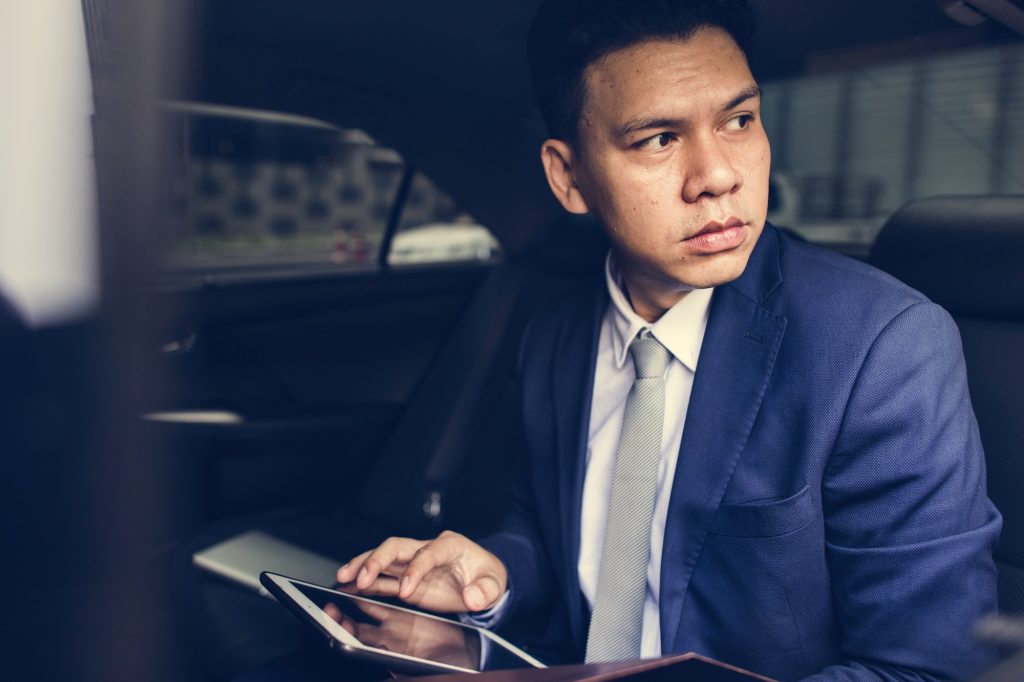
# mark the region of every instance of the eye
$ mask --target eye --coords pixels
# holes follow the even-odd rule
[[[656,151],[668,147],[676,137],[671,133],[665,132],[645,139],[637,143],[635,147],[640,149]]]
[[[726,124],[726,128],[729,130],[742,130],[747,128],[754,118],[753,114],[741,114],[729,120]]]

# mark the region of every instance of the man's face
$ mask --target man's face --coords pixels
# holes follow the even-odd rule
[[[650,41],[617,51],[590,65],[585,73],[585,93],[577,149],[565,148],[571,160],[571,181],[584,203],[576,205],[594,213],[607,230],[635,307],[645,302],[663,311],[690,289],[716,286],[737,278],[743,271],[766,218],[770,149],[760,118],[760,95],[744,56],[730,36],[720,29],[704,28],[687,41]]]

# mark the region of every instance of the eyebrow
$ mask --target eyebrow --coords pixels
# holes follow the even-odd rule
[[[684,119],[663,117],[653,118],[645,118],[637,117],[628,121],[615,129],[614,134],[617,138],[625,138],[637,132],[645,130],[661,128],[675,128],[680,126],[684,123]],[[751,99],[761,96],[761,89],[754,83],[745,88],[721,107],[720,112],[726,112]]]
[[[761,96],[761,89],[755,84],[751,84],[739,93],[731,100],[722,107],[720,111],[725,112],[730,110],[751,99],[756,98]]]

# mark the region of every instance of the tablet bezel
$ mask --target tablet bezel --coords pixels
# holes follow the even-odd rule
[[[406,608],[358,595],[341,592],[328,587],[269,572],[263,572],[260,576],[261,582],[271,594],[300,618],[326,635],[330,646],[342,652],[376,662],[418,672],[435,673],[459,672],[476,674],[480,671],[381,649],[363,644],[295,587],[300,585],[336,593],[341,597],[375,604],[386,608],[405,612],[440,621],[470,630],[487,638],[495,645],[508,650],[528,664],[538,668],[546,668],[544,664],[502,638],[487,630],[471,624],[454,621],[417,610]]]

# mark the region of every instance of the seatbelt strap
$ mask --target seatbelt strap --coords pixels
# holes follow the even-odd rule
[[[397,530],[412,532],[431,528],[440,521],[445,488],[461,469],[473,436],[489,379],[509,326],[523,279],[522,270],[509,264],[499,264],[488,274],[454,330],[418,387],[364,486],[354,510]]]

